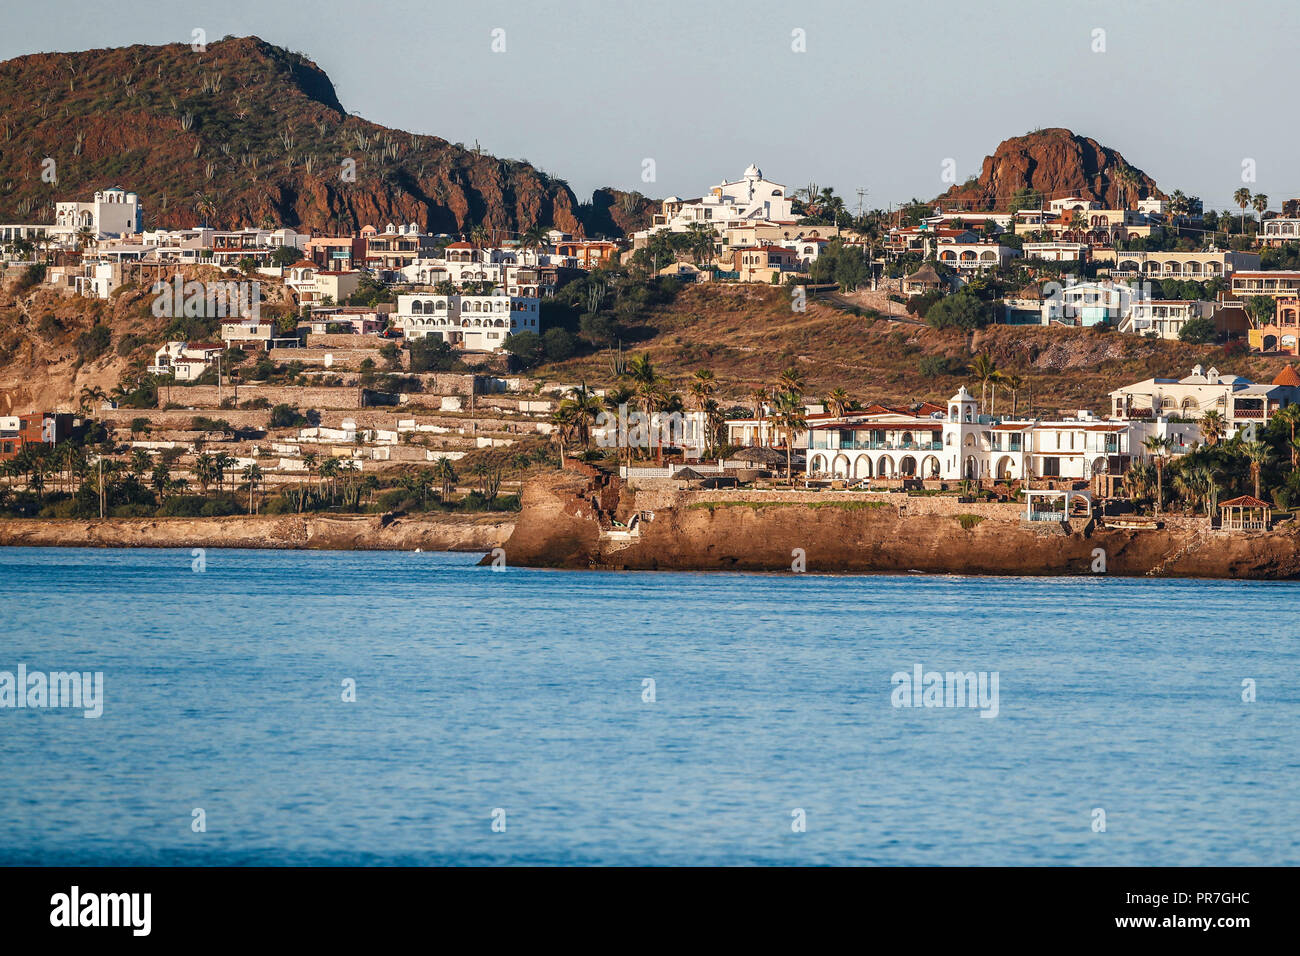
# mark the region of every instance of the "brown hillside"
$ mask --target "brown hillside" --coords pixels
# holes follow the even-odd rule
[[[1118,386],[1152,376],[1184,376],[1197,363],[1267,382],[1286,364],[1285,359],[1226,355],[1219,346],[1196,346],[1082,329],[1011,326],[993,326],[970,335],[956,330],[935,330],[918,323],[858,317],[813,301],[804,314],[791,311],[788,291],[757,286],[698,286],[685,288],[674,303],[646,314],[644,324],[656,333],[639,342],[624,345],[625,356],[648,351],[661,373],[670,375],[681,389],[696,368],[711,367],[720,381],[724,405],[744,398],[753,385],[774,385],[783,368],[794,364],[804,373],[809,397],[821,396],[841,385],[858,401],[906,402],[947,399],[963,383],[971,386],[973,380],[966,373],[925,378],[918,369],[925,356],[946,356],[963,367],[975,353],[988,350],[1002,370],[1021,374],[1028,386],[1020,397],[1022,411],[1029,396],[1039,412],[1088,408],[1100,414],[1109,413],[1108,393]],[[612,381],[609,352],[545,367],[548,377],[600,386]],[[1009,408],[1009,398],[999,393],[997,409]]]
[[[95,190],[116,184],[142,195],[146,227],[193,225],[200,194],[215,202],[214,224],[224,227],[259,225],[264,219],[317,232],[412,221],[436,232],[458,232],[473,224],[513,232],[538,221],[580,233],[579,206],[568,186],[520,161],[498,159],[441,139],[386,128],[344,112],[328,77],[310,60],[250,36],[210,43],[200,54],[184,43],[26,56],[0,63],[0,221],[52,222],[55,201],[88,198]],[[43,158],[56,159],[57,184],[41,181]],[[344,160],[356,161],[355,183],[340,178]]]
[[[1132,202],[1139,198],[1163,196],[1153,179],[1140,170],[1130,166],[1119,152],[1063,128],[1049,128],[1002,141],[992,156],[985,157],[979,178],[961,185],[955,185],[935,200],[946,208],[963,208],[975,210],[1003,209],[1014,194],[1027,188],[1037,191],[1047,199],[1074,196],[1104,202],[1108,208],[1118,208],[1122,197]],[[1132,171],[1135,179],[1127,187],[1117,172],[1125,167]]]

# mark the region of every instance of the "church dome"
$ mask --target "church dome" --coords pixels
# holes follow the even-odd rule
[[[749,179],[762,179],[762,171],[758,168],[756,164],[750,164],[745,171],[744,178]]]

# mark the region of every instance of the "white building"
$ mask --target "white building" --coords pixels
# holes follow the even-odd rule
[[[1087,327],[1102,324],[1117,325],[1130,310],[1134,302],[1148,299],[1149,293],[1143,286],[1107,281],[1091,281],[1082,283],[1069,282],[1063,287],[1053,283],[1047,283],[1041,307],[1042,325],[1056,324]]]
[[[1136,300],[1131,302],[1129,311],[1119,323],[1117,331],[1176,341],[1187,322],[1197,318],[1209,318],[1214,314],[1215,302],[1196,300]]]
[[[142,233],[143,223],[143,209],[136,194],[115,186],[95,193],[92,202],[60,202],[56,204],[55,225],[74,234],[86,227],[93,230],[97,239]]]
[[[1174,416],[1191,420],[1198,419],[1211,409],[1217,412],[1227,421],[1229,438],[1239,428],[1251,423],[1263,425],[1280,409],[1300,401],[1300,387],[1278,382],[1260,386],[1242,376],[1220,373],[1214,367],[1205,372],[1198,364],[1189,376],[1180,379],[1152,378],[1110,392],[1113,416],[1120,419]]]
[[[693,223],[707,225],[720,235],[729,227],[756,222],[795,222],[792,202],[784,185],[764,178],[761,170],[752,163],[738,180],[723,182],[713,187],[707,195],[698,199],[684,200],[674,196],[663,201],[661,213],[654,215],[650,229],[634,234],[638,243],[643,244],[650,234],[666,229],[676,232],[686,232]]]
[[[223,350],[223,346],[218,343],[190,343],[183,341],[171,341],[156,351],[154,363],[146,370],[153,375],[174,375],[177,382],[190,382],[199,378],[216,360]]]
[[[477,351],[493,351],[501,349],[509,336],[525,330],[540,335],[539,298],[502,295],[424,295],[399,295],[392,322],[402,329],[406,339],[416,339],[432,335],[450,344]]]
[[[948,402],[947,408],[924,404],[911,414],[899,409],[853,413],[842,418],[810,424],[806,474],[813,479],[843,478],[852,480],[906,478],[930,480],[1021,480],[1028,477],[1088,480],[1095,474],[1118,474],[1146,453],[1142,444],[1152,434],[1174,439],[1173,455],[1188,452],[1201,437],[1195,423],[1176,424],[1165,421],[1107,421],[1081,410],[1076,417],[1050,421],[979,416],[976,401],[963,387]]]
[[[965,272],[978,271],[1005,266],[1012,259],[1020,256],[1020,250],[994,243],[970,242],[948,242],[940,241],[936,246],[937,260],[953,269]]]

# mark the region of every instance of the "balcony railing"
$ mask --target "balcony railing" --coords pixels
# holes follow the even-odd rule
[[[935,451],[942,450],[943,446],[942,441],[920,442],[912,442],[908,443],[900,442],[855,441],[847,443],[841,442],[839,449],[844,450],[879,450],[902,451],[906,450],[921,451]]]

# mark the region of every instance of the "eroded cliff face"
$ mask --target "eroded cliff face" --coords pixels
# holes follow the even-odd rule
[[[1203,577],[1300,578],[1300,536],[1291,529],[1248,535],[1211,531],[1195,523],[1153,531],[1108,530],[1091,521],[1026,525],[1017,505],[960,505],[953,499],[914,499],[902,505],[877,495],[830,492],[747,492],[622,489],[617,507],[604,514],[592,504],[593,486],[588,478],[571,474],[534,481],[525,491],[522,515],[505,547],[510,564],[528,566],[660,570],[790,571],[800,551],[807,572],[914,572],[1005,575],[1095,574],[1100,550],[1107,574]],[[625,526],[638,516],[636,532],[601,526],[613,518]]]
[[[1154,180],[1138,169],[1131,167],[1119,152],[1062,128],[1051,128],[1008,139],[999,144],[994,154],[984,159],[979,177],[975,182],[953,186],[935,201],[951,205],[959,202],[969,209],[1002,209],[1015,193],[1031,188],[1048,199],[1072,196],[1103,202],[1108,208],[1119,208],[1123,200],[1131,206],[1137,199],[1161,195]],[[1126,167],[1132,171],[1133,181],[1126,184],[1118,172]]]

